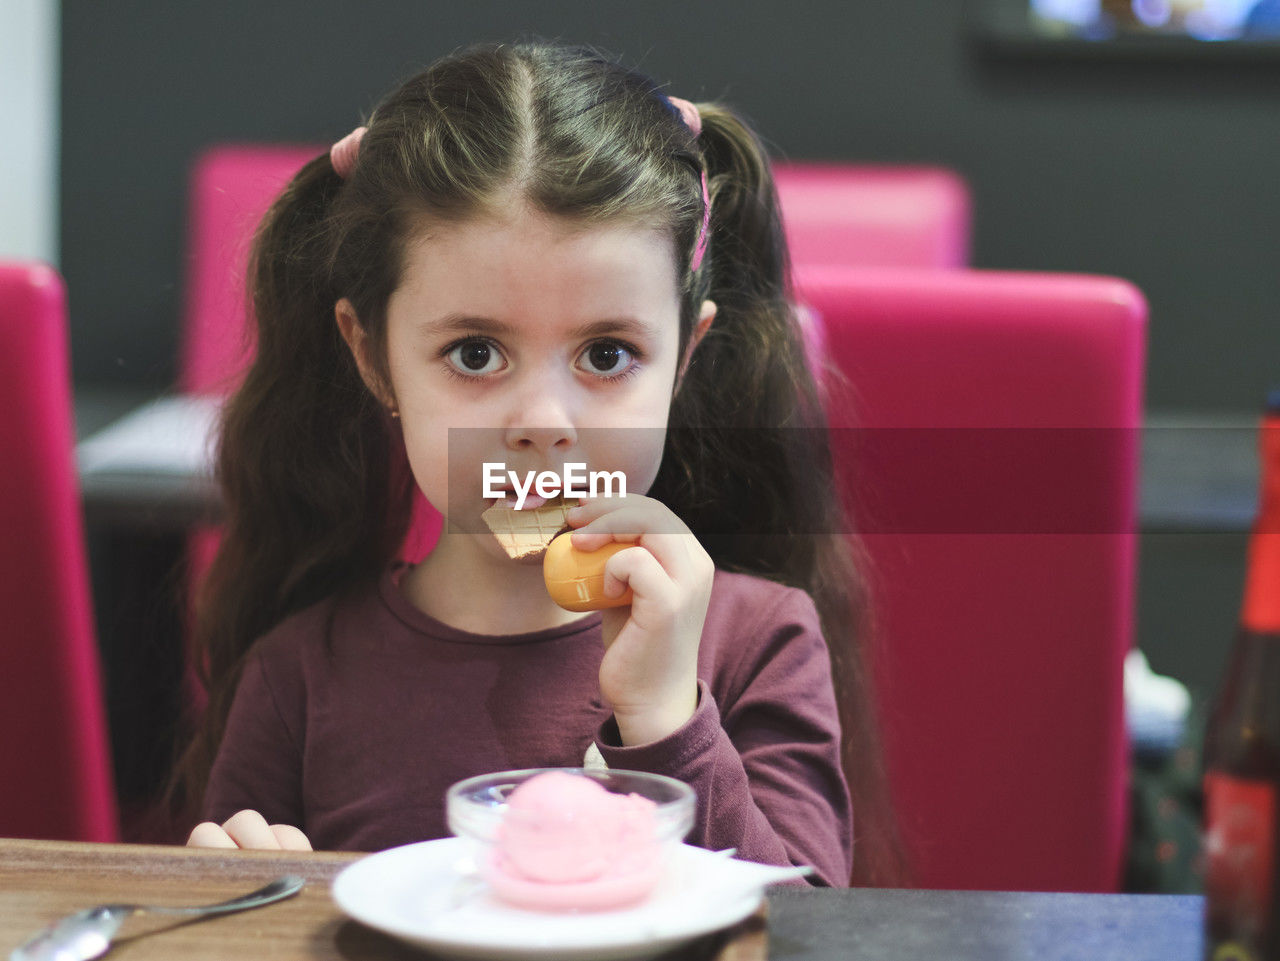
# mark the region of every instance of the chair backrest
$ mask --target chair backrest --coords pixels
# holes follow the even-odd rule
[[[98,653],[93,624],[84,531],[73,456],[74,443],[65,290],[57,271],[39,263],[0,262],[0,391],[5,415],[0,420],[0,611],[4,621],[0,657],[0,836],[103,841],[117,840],[118,825]]]
[[[1118,889],[1126,837],[1127,744],[1123,720],[1122,661],[1131,644],[1135,564],[1135,513],[1146,307],[1141,293],[1124,281],[1097,277],[964,271],[910,271],[815,268],[797,272],[798,294],[823,321],[829,361],[847,378],[847,390],[831,387],[832,444],[844,494],[865,542],[879,624],[873,660],[891,788],[919,886],[935,888],[1105,891]]]
[[[851,165],[775,162],[774,175],[792,262],[798,267],[830,265],[936,268],[965,267],[969,257],[971,222],[969,191],[964,181],[952,171],[934,167]]]
[[[192,393],[223,393],[234,387],[253,353],[246,308],[245,271],[254,230],[273,200],[303,165],[321,153],[320,146],[279,145],[225,146],[213,147],[198,158],[191,176],[188,218],[188,261],[180,379],[181,390]]]

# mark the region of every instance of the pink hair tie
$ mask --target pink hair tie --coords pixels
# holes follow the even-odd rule
[[[699,110],[692,102],[676,97],[668,97],[669,102],[678,109],[685,123],[696,137],[701,134],[702,124]]]
[[[358,154],[360,143],[368,128],[364,126],[359,126],[332,146],[330,152],[331,163],[336,173],[344,180],[349,178],[354,169]]]
[[[709,223],[711,208],[705,165],[700,173],[703,208],[703,218],[690,267],[691,271],[697,271],[702,264],[709,239]],[[668,97],[669,102],[678,110],[684,122],[696,137],[700,136],[702,129],[702,120],[697,106],[691,102],[677,97]]]

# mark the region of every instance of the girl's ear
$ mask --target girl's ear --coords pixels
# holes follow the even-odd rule
[[[383,382],[371,357],[368,336],[358,317],[354,307],[348,299],[342,297],[335,305],[335,318],[341,334],[351,352],[363,381],[369,389],[384,407],[395,409],[394,397],[388,387]]]
[[[704,300],[701,306],[699,317],[686,348],[677,376],[676,389],[678,390],[696,348],[703,337],[713,322],[716,315],[717,308],[714,302],[710,300]]]

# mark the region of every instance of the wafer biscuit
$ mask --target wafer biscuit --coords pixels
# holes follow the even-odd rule
[[[511,559],[519,559],[542,554],[555,536],[567,527],[566,511],[578,505],[577,499],[566,499],[558,496],[535,509],[516,510],[504,502],[500,502],[480,515]]]

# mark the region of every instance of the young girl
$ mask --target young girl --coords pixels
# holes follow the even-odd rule
[[[229,525],[203,601],[197,639],[211,700],[181,769],[186,798],[204,800],[191,845],[370,850],[447,835],[442,795],[458,779],[499,769],[596,764],[672,775],[696,788],[699,809],[689,842],[764,862],[813,864],[818,884],[887,880],[889,820],[860,651],[862,598],[832,481],[823,420],[788,298],[786,253],[768,163],[757,140],[727,108],[669,98],[650,80],[583,50],[535,44],[479,47],[442,60],[391,93],[361,129],[304,167],[267,215],[256,238],[251,285],[258,328],[256,361],[227,409],[220,459]],[[540,560],[511,561],[480,522],[482,465],[493,461],[519,473],[561,470],[569,462],[626,474],[628,497],[589,499],[568,515],[575,547],[588,552],[614,540],[633,545],[608,561],[607,592],[633,591],[632,605],[584,616],[556,608],[544,588]],[[412,567],[394,561],[407,536],[414,485],[448,521],[432,553]],[[858,844],[841,760],[842,720]]]

